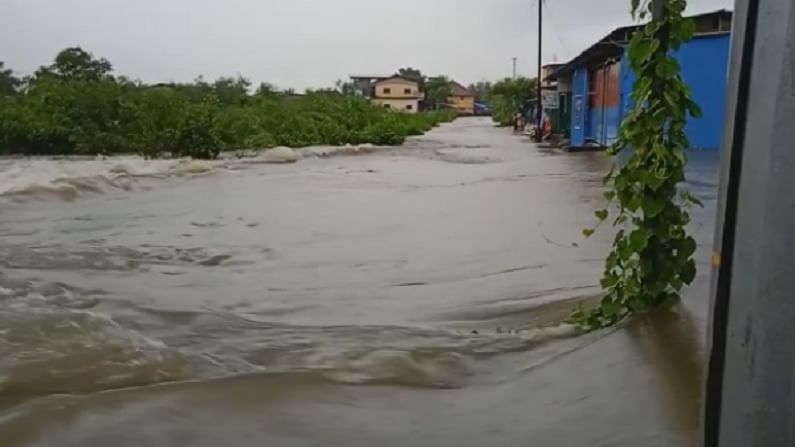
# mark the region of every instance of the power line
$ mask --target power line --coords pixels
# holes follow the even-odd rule
[[[546,15],[553,29],[553,32],[559,42],[567,54],[567,57],[571,57],[572,53],[569,46],[564,40],[556,24],[546,0],[541,0],[543,5],[546,9],[547,14]]]

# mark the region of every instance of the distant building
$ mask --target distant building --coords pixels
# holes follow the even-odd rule
[[[631,94],[636,77],[629,65],[627,55],[627,43],[639,26],[626,26],[613,31],[567,63],[557,68],[544,79],[548,82],[556,81],[561,111],[557,117],[569,123],[553,123],[553,129],[562,130],[572,147],[593,145],[604,146],[612,144],[617,138],[620,122],[633,107]],[[696,34],[691,40],[683,44],[673,55],[679,63],[684,80],[702,111],[701,118],[688,120],[685,130],[692,149],[717,150],[720,145],[726,91],[732,12],[725,10],[718,11],[692,16],[696,26]]]
[[[373,103],[388,109],[410,113],[417,113],[419,109],[419,105],[423,95],[420,91],[419,84],[415,81],[398,76],[393,76],[388,78],[378,80],[373,83],[372,90],[371,99]]]
[[[551,122],[552,127],[551,131],[555,134],[568,134],[570,127],[571,118],[570,91],[570,86],[566,86],[566,79],[559,80],[552,75],[566,64],[553,63],[542,66],[542,103],[544,112]],[[536,116],[533,121],[537,120]]]
[[[472,91],[455,81],[450,81],[450,95],[447,100],[448,106],[454,110],[460,115],[470,116],[475,114],[475,95]]]
[[[374,92],[373,88],[375,83],[381,80],[390,78],[394,75],[359,74],[350,75],[351,82],[353,83],[355,94],[362,97],[369,98],[373,97]]]
[[[554,63],[550,64],[542,65],[542,87],[557,87],[557,79],[550,76],[554,73],[560,68],[566,64],[559,63]]]

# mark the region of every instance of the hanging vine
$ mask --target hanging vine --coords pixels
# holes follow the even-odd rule
[[[664,304],[678,301],[682,287],[692,282],[696,274],[694,255],[697,243],[685,230],[690,218],[687,208],[700,202],[686,191],[680,191],[677,186],[685,179],[686,151],[689,145],[684,129],[688,115],[697,118],[701,113],[681,75],[679,62],[670,54],[693,36],[695,29],[694,21],[682,17],[687,0],[653,0],[661,3],[655,12],[651,0],[632,0],[632,18],[652,19],[647,25],[633,35],[627,50],[628,61],[637,78],[632,90],[633,109],[622,121],[617,140],[607,151],[614,156],[626,148],[632,152],[626,163],[613,168],[603,181],[610,188],[604,193],[609,206],[594,213],[600,223],[612,217],[614,226],[619,227],[610,253],[607,258],[601,284],[604,293],[600,305],[593,309],[578,308],[572,315],[570,320],[588,330],[610,326],[630,316]],[[586,237],[594,233],[594,229],[583,230]]]

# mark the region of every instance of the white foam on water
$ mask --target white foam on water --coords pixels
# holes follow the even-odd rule
[[[244,151],[237,153],[230,152],[222,154],[218,160],[194,160],[189,158],[171,159],[146,159],[140,156],[128,155],[105,157],[48,157],[0,158],[0,195],[39,196],[52,196],[65,200],[75,200],[83,191],[100,192],[115,188],[129,189],[129,183],[126,179],[145,177],[160,177],[176,175],[203,175],[219,167],[232,168],[260,164],[282,164],[299,162],[302,158],[328,157],[339,155],[355,155],[369,153],[376,149],[372,144],[338,146],[317,146],[298,149],[279,147],[262,151]]]
[[[173,172],[182,166],[190,164],[190,160],[149,160],[135,156],[120,156],[105,158],[55,158],[37,157],[0,160],[0,195],[17,193],[34,192],[38,189],[44,192],[50,189],[68,194],[67,189],[79,190],[82,185],[68,184],[70,180],[93,179],[101,183],[111,184],[120,177],[158,175]]]

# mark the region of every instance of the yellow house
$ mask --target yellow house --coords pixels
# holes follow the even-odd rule
[[[375,82],[373,88],[372,102],[380,106],[388,109],[410,113],[417,113],[419,108],[419,103],[423,96],[419,90],[419,86],[417,82],[397,76],[389,77]]]
[[[460,115],[464,115],[469,116],[474,115],[475,109],[475,97],[474,93],[457,82],[451,80],[450,85],[450,95],[447,101],[448,105]]]

